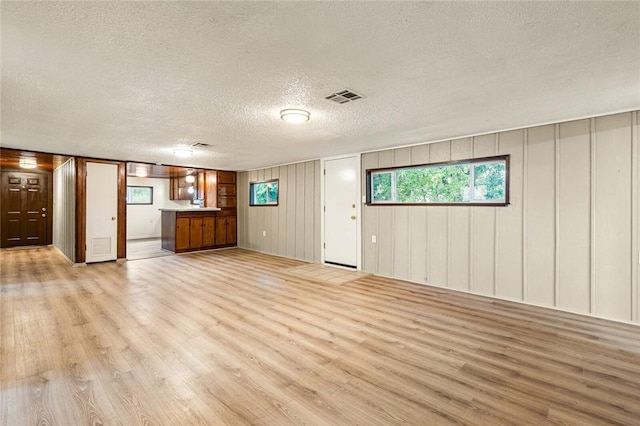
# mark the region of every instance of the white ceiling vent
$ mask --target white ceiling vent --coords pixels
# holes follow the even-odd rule
[[[337,92],[325,97],[325,99],[342,104],[354,101],[363,98],[364,96],[357,93],[349,89],[344,89],[344,90]]]
[[[191,147],[208,148],[212,145],[205,143],[195,142],[190,145]]]

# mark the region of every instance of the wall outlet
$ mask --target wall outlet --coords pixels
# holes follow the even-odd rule
[[[266,232],[264,229],[262,234],[264,238],[265,236],[266,238]]]
[[[371,238],[371,243],[375,244],[377,243],[377,239],[376,235],[372,235]]]

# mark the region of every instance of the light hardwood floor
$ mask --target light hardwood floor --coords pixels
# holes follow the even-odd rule
[[[416,425],[640,424],[640,327],[584,317],[371,276],[337,286],[322,284],[282,272],[305,263],[238,249],[164,257],[117,264],[108,263],[73,269],[51,248],[0,252],[0,293],[1,324],[0,425],[262,424],[363,425],[411,424]]]

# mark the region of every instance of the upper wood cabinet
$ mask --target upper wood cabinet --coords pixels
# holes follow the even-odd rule
[[[185,177],[174,177],[170,179],[170,191],[169,198],[172,200],[190,200],[194,198],[194,194],[189,192],[189,187],[193,186],[195,192],[196,183],[187,183]]]
[[[218,171],[217,174],[217,207],[225,209],[236,209],[236,172],[222,171]]]

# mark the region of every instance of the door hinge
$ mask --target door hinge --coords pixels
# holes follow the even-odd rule
[[[323,248],[326,249],[326,243],[323,243]]]
[[[323,211],[326,212],[326,206],[323,206]]]
[[[326,175],[326,169],[323,169],[323,174]]]

